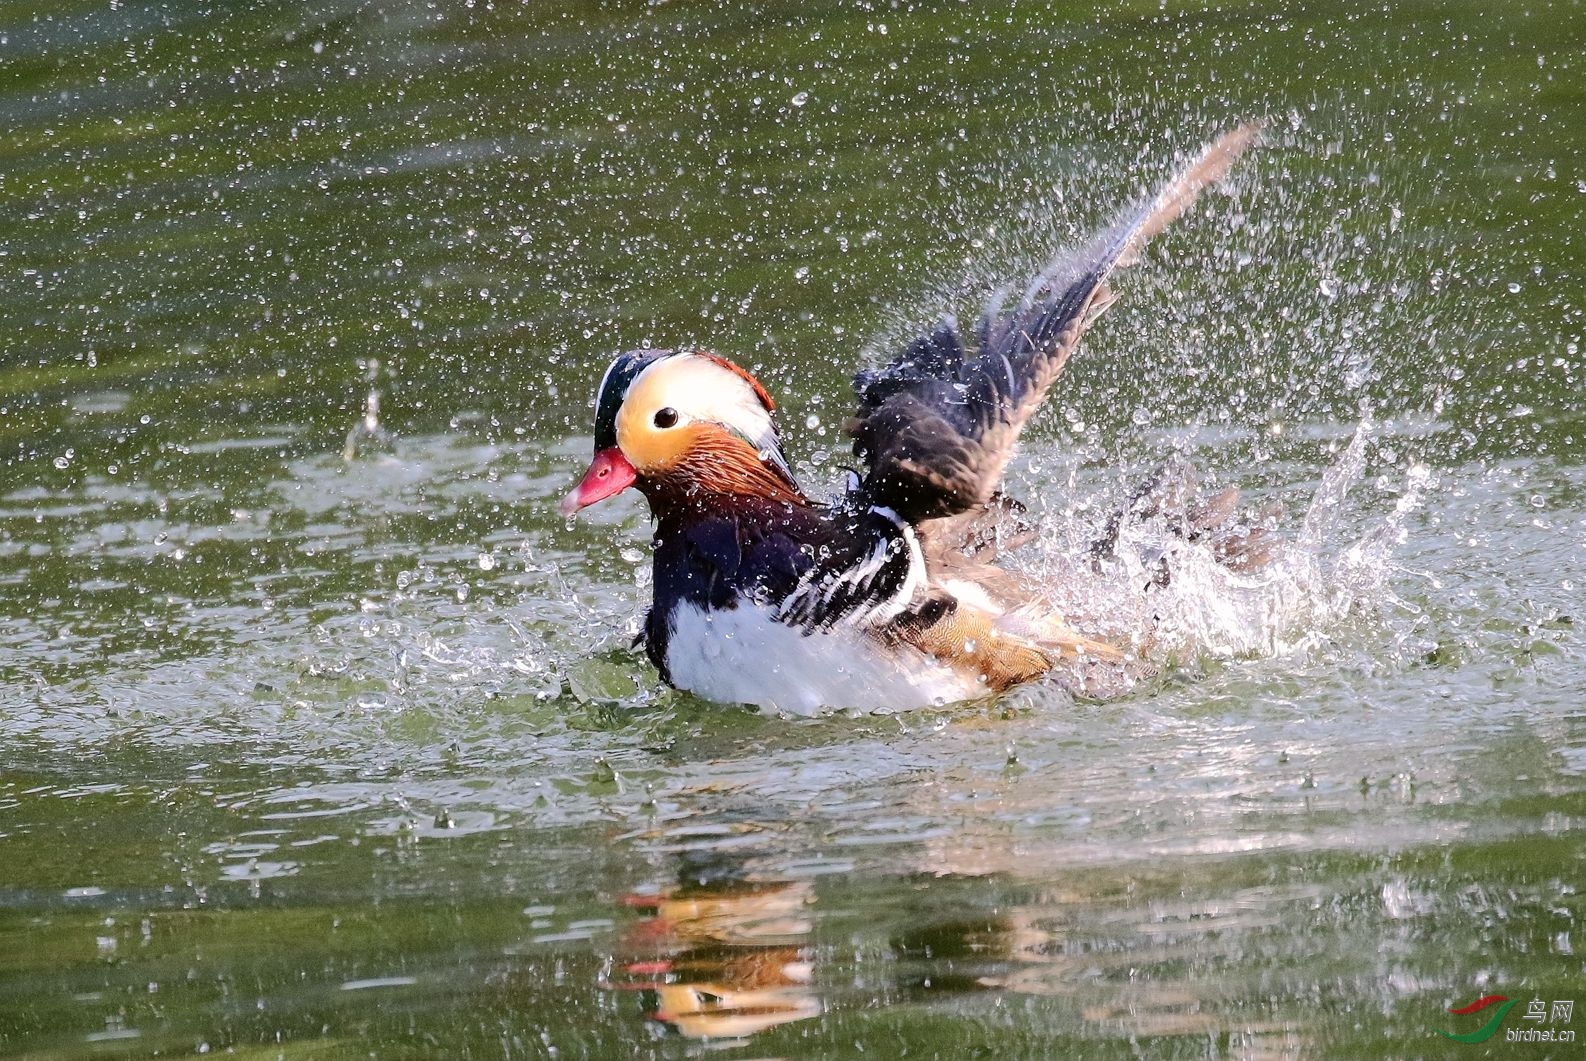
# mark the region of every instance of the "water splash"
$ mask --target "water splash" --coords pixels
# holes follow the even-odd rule
[[[381,423],[380,414],[381,393],[378,386],[381,370],[381,361],[375,357],[367,361],[365,379],[369,386],[366,398],[363,418],[347,434],[343,450],[343,459],[348,462],[373,455],[391,453],[395,444],[395,435]]]
[[[1275,504],[1230,515],[1217,527],[1196,527],[1196,515],[1219,503],[1232,508],[1232,493],[1195,492],[1192,477],[1171,486],[1169,501],[1142,507],[1140,491],[1113,518],[1105,550],[1095,536],[1095,502],[1082,502],[1058,517],[1024,567],[1027,574],[1048,589],[1048,600],[1077,627],[1121,643],[1130,643],[1151,665],[1194,670],[1211,661],[1302,653],[1327,641],[1344,619],[1390,602],[1395,548],[1404,541],[1405,523],[1434,479],[1423,465],[1410,468],[1392,511],[1371,519],[1351,503],[1352,492],[1364,479],[1377,428],[1365,418],[1320,478],[1298,529],[1286,530]],[[1096,487],[1101,493],[1116,489],[1116,484]]]

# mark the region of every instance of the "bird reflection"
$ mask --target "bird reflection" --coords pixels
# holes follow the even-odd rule
[[[628,934],[619,966],[623,975],[611,986],[640,991],[646,1016],[689,1038],[744,1038],[782,1024],[818,1016],[823,1008],[811,985],[813,969],[812,922],[807,910],[814,897],[809,882],[764,881],[731,878],[690,881],[660,893],[628,896],[626,904],[652,912]]]

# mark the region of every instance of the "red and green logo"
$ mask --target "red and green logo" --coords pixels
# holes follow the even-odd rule
[[[1489,995],[1478,999],[1470,1004],[1447,1010],[1450,1014],[1463,1016],[1476,1013],[1497,1005],[1497,1009],[1482,1027],[1473,1032],[1462,1034],[1455,1034],[1438,1029],[1438,1034],[1456,1042],[1474,1044],[1485,1042],[1496,1033],[1509,1009],[1515,1005],[1517,1000],[1513,1000],[1501,995]]]

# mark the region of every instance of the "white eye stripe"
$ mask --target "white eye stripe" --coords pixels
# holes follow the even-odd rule
[[[678,415],[678,424],[697,422],[717,423],[737,433],[760,451],[768,461],[788,472],[771,416],[751,382],[711,358],[685,352],[657,361],[640,372],[628,389],[628,397],[644,401],[653,411],[642,414],[656,427],[655,414],[668,407]]]

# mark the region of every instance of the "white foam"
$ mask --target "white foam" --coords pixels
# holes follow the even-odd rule
[[[1392,552],[1404,537],[1403,522],[1417,507],[1432,478],[1421,466],[1410,469],[1394,510],[1348,539],[1341,528],[1356,522],[1347,497],[1362,479],[1373,427],[1365,422],[1323,475],[1300,528],[1278,526],[1273,560],[1256,570],[1235,571],[1218,560],[1208,542],[1184,540],[1159,518],[1127,522],[1119,529],[1115,558],[1095,568],[1084,545],[1096,528],[1050,527],[1034,561],[1033,577],[1051,589],[1052,605],[1080,630],[1107,640],[1132,642],[1154,663],[1191,662],[1197,659],[1284,655],[1327,637],[1326,629],[1363,604],[1381,598],[1392,572]],[[1163,563],[1169,575],[1164,586],[1159,584]]]

